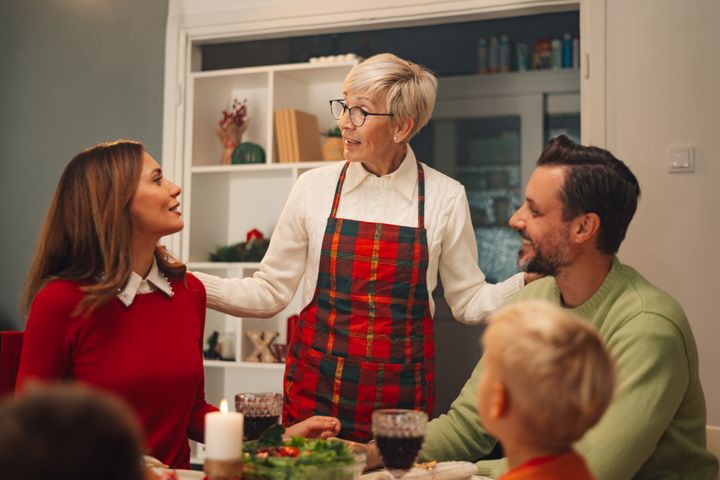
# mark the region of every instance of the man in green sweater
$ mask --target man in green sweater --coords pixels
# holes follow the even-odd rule
[[[718,470],[718,460],[705,449],[706,408],[698,373],[698,356],[694,338],[682,308],[672,297],[651,284],[635,270],[619,262],[615,256],[636,209],[640,189],[636,178],[626,165],[604,149],[578,145],[561,136],[551,141],[543,152],[527,187],[524,203],[511,218],[510,225],[524,238],[517,262],[522,270],[547,276],[528,285],[514,296],[512,300],[544,299],[567,308],[596,327],[617,364],[619,380],[617,393],[606,414],[575,446],[583,457],[598,480],[647,479],[672,479],[715,480]],[[423,460],[460,460],[475,461],[488,455],[497,442],[481,426],[476,412],[478,384],[484,366],[481,360],[448,413],[430,422],[421,456]],[[479,473],[497,477],[505,468],[503,460],[478,461]]]

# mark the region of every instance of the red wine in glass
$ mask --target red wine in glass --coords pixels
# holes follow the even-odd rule
[[[245,441],[257,440],[264,431],[273,425],[278,423],[282,410],[282,395],[270,392],[262,392],[260,393],[239,393],[235,395],[235,401],[236,411],[243,413],[244,417],[244,432],[243,437]]]
[[[246,414],[244,417],[244,441],[257,440],[263,432],[273,425],[279,423],[279,415],[275,416],[250,416]]]
[[[381,409],[372,413],[372,430],[379,450],[387,469],[396,480],[411,470],[423,443],[428,418],[424,412],[411,410],[397,409]]]
[[[379,451],[380,451],[386,468],[391,471],[396,470],[402,471],[403,473],[409,471],[412,467],[424,441],[424,437],[385,437],[379,435],[375,437]]]

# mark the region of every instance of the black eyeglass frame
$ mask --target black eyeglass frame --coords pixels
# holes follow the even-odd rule
[[[394,113],[375,113],[369,112],[358,106],[352,107],[348,106],[343,99],[334,99],[329,101],[331,111],[331,115],[334,119],[339,120],[345,112],[349,112],[350,121],[355,127],[359,127],[363,126],[366,120],[367,116],[394,116]],[[333,106],[334,101],[338,103],[343,107],[342,113],[337,117],[334,115]],[[359,125],[353,119],[353,111],[358,111],[362,113],[362,120]]]

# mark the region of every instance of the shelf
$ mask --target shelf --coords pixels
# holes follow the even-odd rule
[[[271,363],[249,362],[228,361],[214,360],[204,360],[203,363],[205,367],[234,368],[258,369],[263,370],[283,370],[285,367],[285,363]]]
[[[438,93],[438,101],[460,98],[465,99],[470,98],[493,97],[517,95],[519,91],[524,95],[537,94],[577,93],[580,75],[579,69],[558,69],[556,70],[531,70],[520,72],[440,77]]]
[[[218,78],[242,75],[259,74],[274,72],[286,74],[296,72],[313,82],[321,81],[328,77],[328,71],[338,70],[340,74],[345,74],[358,62],[354,60],[350,61],[342,61],[322,63],[314,63],[306,62],[283,64],[224,69],[196,72],[190,74],[191,78],[197,79],[210,78]]]

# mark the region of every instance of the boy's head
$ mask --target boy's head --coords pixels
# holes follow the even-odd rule
[[[142,436],[140,427],[130,410],[119,400],[105,393],[78,386],[64,385],[31,387],[15,398],[7,398],[0,406],[0,474],[4,480],[30,480],[39,479],[68,480],[144,480],[145,473],[140,461]]]
[[[590,325],[565,310],[543,301],[530,301],[507,306],[493,314],[483,339],[485,367],[480,381],[478,410],[483,426],[504,444],[518,438],[526,444],[538,445],[549,451],[564,452],[601,418],[612,398],[615,376],[613,363],[602,341]]]

